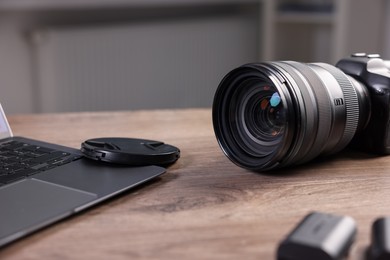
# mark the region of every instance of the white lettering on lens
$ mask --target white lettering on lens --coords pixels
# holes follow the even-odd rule
[[[335,98],[334,100],[334,104],[337,106],[345,105],[344,104],[344,102],[342,98]]]

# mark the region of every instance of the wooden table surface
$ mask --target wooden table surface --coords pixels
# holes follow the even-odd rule
[[[222,154],[214,136],[209,109],[179,110],[50,114],[38,115],[17,115],[9,117],[10,124],[15,134],[78,148],[83,140],[95,137],[111,136],[132,137],[161,140],[179,147],[181,151],[181,158],[158,179],[49,227],[0,250],[0,259],[170,259],[275,259],[275,252],[278,244],[291,229],[310,211],[319,211],[354,217],[358,225],[358,236],[348,259],[363,259],[363,253],[369,244],[371,224],[376,218],[390,214],[390,157],[377,157],[359,152],[349,151],[296,168],[283,170],[269,174],[254,173],[235,166]]]

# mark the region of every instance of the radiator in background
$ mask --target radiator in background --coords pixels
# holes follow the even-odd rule
[[[258,24],[253,16],[218,16],[187,19],[180,21],[141,22],[101,26],[67,27],[54,27],[34,30],[34,64],[36,76],[35,89],[37,95],[36,106],[38,112],[88,111],[167,108],[206,107],[211,106],[215,90],[223,76],[231,69],[241,64],[256,61],[258,46]]]

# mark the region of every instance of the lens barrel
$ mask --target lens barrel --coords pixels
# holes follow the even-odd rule
[[[251,170],[264,171],[291,165],[305,163],[320,155],[334,153],[339,151],[349,144],[358,129],[368,120],[366,110],[368,111],[367,91],[364,85],[348,76],[335,67],[324,63],[313,63],[307,64],[290,61],[268,62],[244,65],[228,73],[221,82],[215,94],[213,105],[213,122],[215,134],[220,146],[227,157],[237,165]]]

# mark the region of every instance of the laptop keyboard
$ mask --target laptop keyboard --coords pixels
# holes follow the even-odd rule
[[[25,178],[32,175],[73,161],[81,158],[81,156],[62,151],[52,149],[40,146],[33,145],[18,141],[10,141],[0,144],[0,186],[6,184]]]

